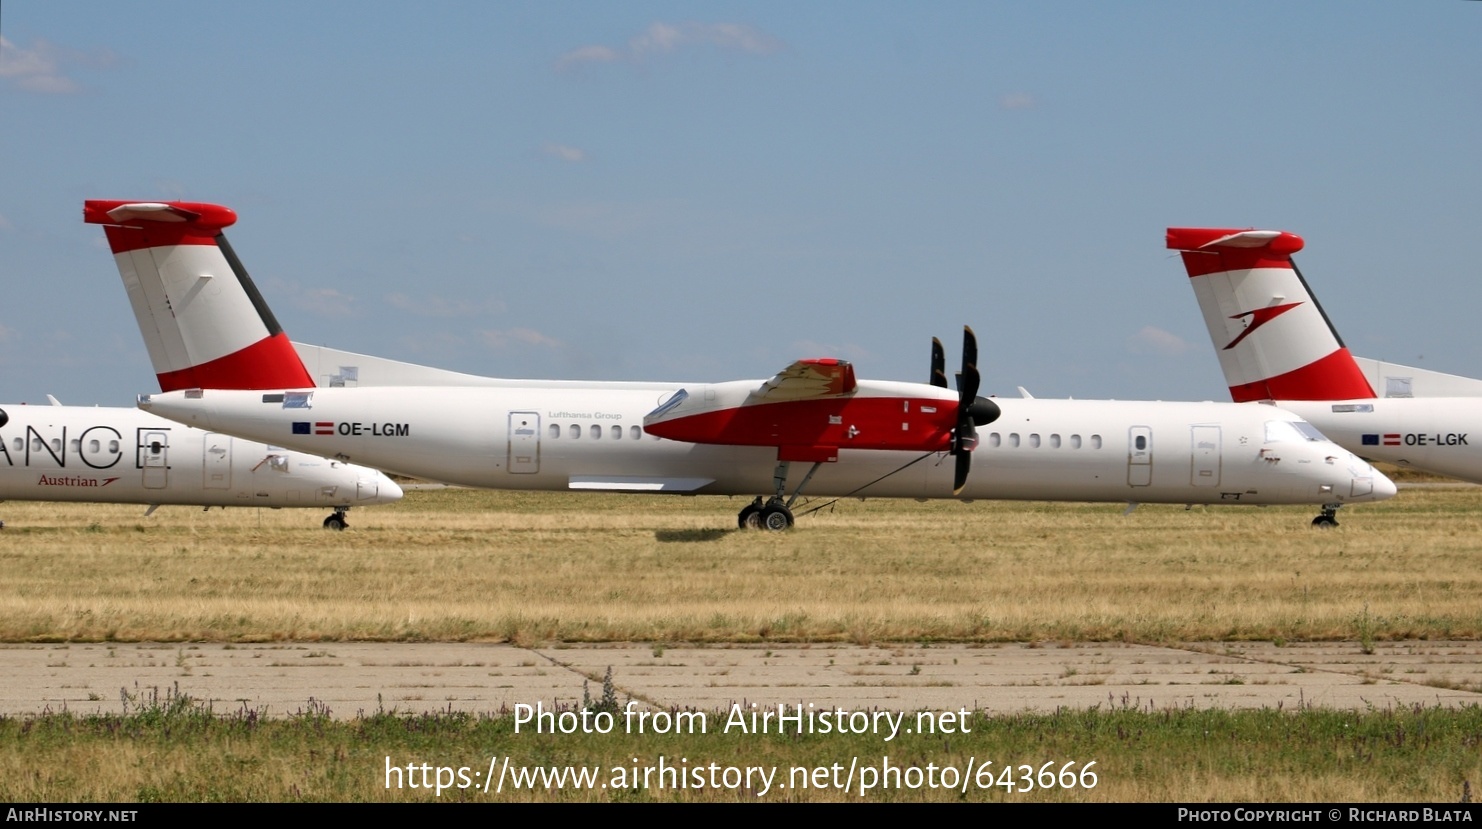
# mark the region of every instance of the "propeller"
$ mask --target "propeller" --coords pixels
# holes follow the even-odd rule
[[[936,387],[944,388],[948,387],[945,371],[945,353],[941,342],[938,338],[932,337],[931,373],[930,384]]]
[[[977,366],[978,353],[976,337],[970,326],[965,326],[961,372],[956,375],[959,397],[957,416],[950,453],[956,457],[954,475],[954,496],[964,488],[970,470],[971,454],[978,444],[976,427],[989,424],[1001,416],[1001,409],[991,400],[978,396],[981,379]],[[943,366],[945,362],[940,341],[933,338],[933,385],[946,387]]]

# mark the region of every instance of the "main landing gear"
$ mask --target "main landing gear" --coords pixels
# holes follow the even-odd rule
[[[337,507],[334,513],[325,519],[323,523],[323,527],[330,530],[341,531],[348,527],[347,516],[348,507]]]
[[[1336,519],[1336,512],[1341,506],[1341,504],[1333,503],[1328,504],[1324,504],[1321,513],[1311,521],[1313,527],[1329,528],[1338,526]]]
[[[743,529],[764,529],[778,532],[790,529],[794,524],[795,519],[790,509],[822,462],[815,462],[792,495],[784,501],[786,477],[791,463],[782,460],[777,466],[774,475],[775,496],[764,501],[762,496],[757,496],[754,501],[742,509],[738,515],[738,528]]]

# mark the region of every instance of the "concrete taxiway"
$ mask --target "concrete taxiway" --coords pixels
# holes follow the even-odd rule
[[[658,708],[726,709],[732,704],[813,704],[821,709],[1051,711],[1059,708],[1130,707],[1155,710],[1173,707],[1230,708],[1315,706],[1345,708],[1482,705],[1482,642],[1374,643],[1368,650],[1354,642],[1285,644],[1242,642],[1160,646],[1101,643],[874,645],[826,644],[675,646],[649,644],[520,646],[501,644],[386,643],[146,644],[97,643],[0,645],[0,713],[13,716],[65,710],[78,714],[118,713],[153,698],[180,692],[225,714],[247,707],[275,717],[315,709],[343,719],[379,711],[500,713],[520,703],[579,706],[585,697],[600,698],[609,669],[617,699]]]

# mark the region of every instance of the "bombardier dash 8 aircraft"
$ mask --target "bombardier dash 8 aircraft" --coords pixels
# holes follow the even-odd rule
[[[740,527],[789,528],[798,496],[1053,500],[1220,504],[1320,504],[1329,517],[1341,504],[1384,499],[1395,493],[1390,480],[1286,411],[1218,403],[1166,403],[979,398],[975,339],[967,331],[958,391],[947,388],[944,351],[933,348],[930,384],[859,380],[848,362],[828,359],[800,360],[770,379],[708,384],[495,380],[376,360],[369,364],[397,385],[382,385],[355,366],[318,388],[221,232],[237,220],[233,210],[210,204],[98,200],[85,203],[84,218],[104,227],[164,394],[141,395],[139,407],[174,420],[454,484],[503,489],[620,491],[756,496],[737,516]],[[969,453],[986,446],[975,471]]]
[[[401,487],[378,471],[184,426],[134,409],[64,406],[54,402],[51,406],[0,405],[0,500],[57,501],[148,505],[147,516],[161,505],[287,507],[333,508],[324,526],[343,530],[350,506],[389,503],[402,497]]]
[[[1352,357],[1291,258],[1305,246],[1301,237],[1283,231],[1198,228],[1168,228],[1166,247],[1180,252],[1234,401],[1269,401],[1300,414],[1336,442],[1365,457],[1422,469],[1482,484],[1482,381]],[[1386,388],[1386,398],[1376,395],[1376,387]]]

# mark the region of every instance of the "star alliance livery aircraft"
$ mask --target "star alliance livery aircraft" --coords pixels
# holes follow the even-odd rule
[[[1166,247],[1180,252],[1234,401],[1269,401],[1300,414],[1336,442],[1364,456],[1482,484],[1482,381],[1353,357],[1343,343],[1291,258],[1305,246],[1301,237],[1283,231],[1193,228],[1168,228]],[[1379,397],[1375,388],[1384,388],[1386,397]]]
[[[402,497],[401,487],[376,470],[187,427],[134,409],[64,406],[54,402],[51,406],[0,405],[0,499],[12,500],[139,504],[149,506],[146,516],[162,505],[332,508],[323,526],[343,530],[349,507],[394,502]]]
[[[100,200],[85,203],[85,221],[103,225],[164,393],[140,397],[140,408],[180,422],[448,483],[497,489],[583,490],[755,496],[737,516],[740,527],[789,528],[798,496],[948,498],[1223,504],[1320,504],[1328,521],[1340,504],[1388,499],[1395,486],[1361,459],[1329,442],[1298,417],[1277,408],[1214,404],[979,398],[975,338],[967,330],[957,392],[947,388],[944,353],[934,346],[930,383],[861,380],[848,362],[830,359],[799,360],[770,379],[716,383],[584,382],[480,378],[325,350],[313,362],[341,359],[336,375],[318,387],[221,232],[236,221],[236,213],[218,205]]]

